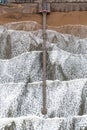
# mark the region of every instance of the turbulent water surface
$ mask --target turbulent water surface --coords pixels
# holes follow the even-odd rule
[[[42,30],[37,27],[36,31],[31,28],[30,31],[22,30],[20,31],[11,29],[13,26],[7,25],[5,26],[0,26],[0,130],[86,130],[87,128],[87,70],[87,38],[76,37],[75,35],[65,34],[60,33],[56,31],[51,30],[47,30],[47,42],[46,46],[47,52],[47,76],[46,74],[47,82],[47,115],[43,116],[41,112],[42,106],[42,66],[43,68],[42,59],[42,47],[43,41],[42,34]],[[26,25],[26,28],[30,27]]]

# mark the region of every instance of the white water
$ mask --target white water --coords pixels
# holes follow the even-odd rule
[[[57,31],[47,30],[47,111],[48,109],[46,117],[41,114],[42,104],[42,46],[41,48],[42,42],[42,34],[41,30],[29,32],[23,31],[16,31],[7,29],[3,27],[0,27],[0,85],[0,130],[86,130],[87,128],[87,115],[86,117],[87,111],[87,50],[87,38],[81,39],[77,37],[71,35],[58,33]]]

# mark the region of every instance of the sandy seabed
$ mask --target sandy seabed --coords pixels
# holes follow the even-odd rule
[[[76,24],[87,25],[87,11],[75,11],[71,12],[54,12],[50,13],[47,17],[47,25],[52,26],[58,26],[72,24],[72,25]],[[25,21],[35,21],[39,23],[40,24],[42,24],[42,15],[40,14],[33,14],[23,13],[20,11],[21,12],[16,12],[12,11],[14,12],[9,11],[5,11],[5,9],[4,10],[3,12],[2,9],[3,8],[7,8],[5,6],[1,7],[3,6],[0,6],[0,11],[1,9],[0,14],[0,24],[4,24],[12,22]]]

